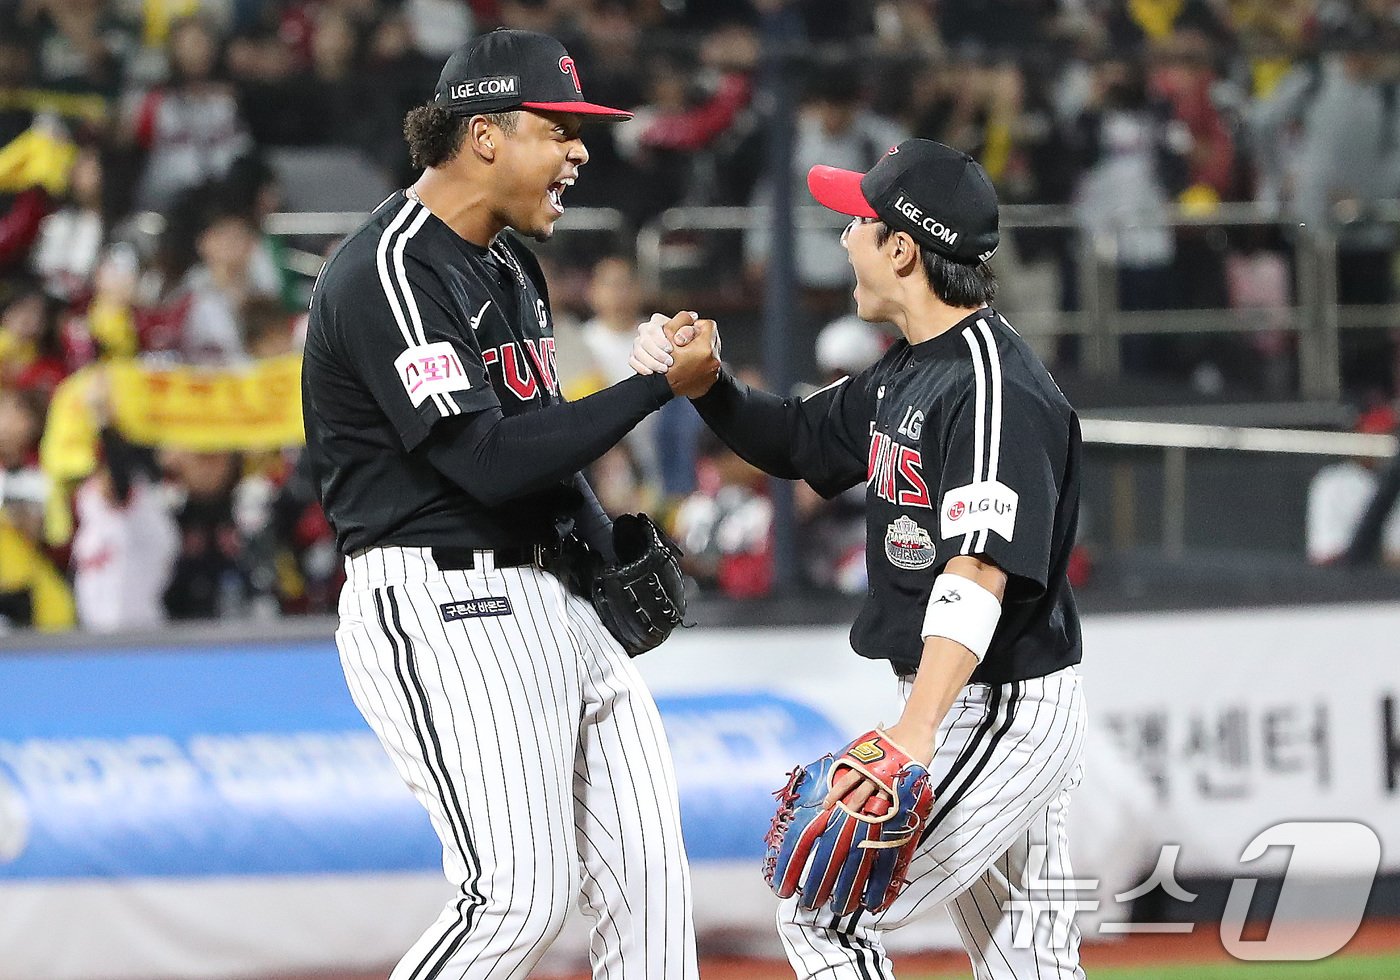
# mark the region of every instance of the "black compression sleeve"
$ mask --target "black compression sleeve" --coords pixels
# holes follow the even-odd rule
[[[507,417],[496,407],[467,416],[444,420],[435,425],[422,446],[432,466],[476,499],[489,506],[497,506],[520,496],[566,481],[617,443],[635,425],[673,396],[664,374],[633,377],[574,402],[555,404],[540,410]]]
[[[733,377],[726,368],[706,395],[691,401],[704,421],[739,456],[771,475],[790,480],[801,478],[793,459],[785,401],[772,393],[755,389]]]
[[[616,564],[616,556],[612,541],[612,521],[602,506],[583,474],[579,473],[574,476],[574,485],[583,499],[575,515],[575,532],[579,538],[601,554],[608,563]]]

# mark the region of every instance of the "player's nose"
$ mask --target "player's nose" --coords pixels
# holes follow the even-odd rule
[[[590,156],[586,146],[581,137],[575,139],[570,148],[567,158],[577,166],[581,166],[588,162]]]

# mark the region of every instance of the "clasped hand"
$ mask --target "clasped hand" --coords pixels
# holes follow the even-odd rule
[[[650,320],[638,326],[629,364],[635,372],[642,375],[658,373],[665,375],[673,391],[678,395],[694,398],[704,395],[719,376],[721,341],[715,320],[700,319],[694,311],[683,311],[668,319],[663,314],[653,314]]]

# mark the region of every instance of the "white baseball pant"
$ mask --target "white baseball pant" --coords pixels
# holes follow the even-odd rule
[[[443,845],[443,867],[457,894],[395,968],[390,980],[523,980],[558,933],[575,898],[593,921],[589,949],[594,977],[610,980],[695,980],[697,973],[689,874],[683,847],[673,766],[655,703],[631,661],[602,625],[590,605],[567,591],[556,576],[533,566],[496,568],[490,552],[476,552],[472,570],[439,570],[427,548],[370,548],[349,558],[336,641],[352,697],[428,815]]]
[[[795,896],[782,902],[778,915],[779,932],[792,967],[801,980],[893,980],[895,973],[881,942],[882,932],[899,928],[946,904],[979,980],[1082,980],[1079,945],[1066,824],[1070,793],[1080,783],[1086,714],[1079,676],[1071,667],[1043,677],[999,686],[969,684],[953,704],[941,726],[930,771],[936,791],[935,807],[925,839],[909,865],[907,886],[885,913],[836,916],[828,909],[801,911]],[[907,699],[913,681],[900,681],[900,699]]]

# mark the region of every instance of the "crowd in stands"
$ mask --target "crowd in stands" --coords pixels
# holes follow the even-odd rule
[[[1065,204],[1078,226],[1110,242],[1121,309],[1237,308],[1264,328],[1226,338],[1133,337],[1121,346],[1126,373],[1175,371],[1209,387],[1203,363],[1275,395],[1295,391],[1296,353],[1281,312],[1293,299],[1293,241],[1277,228],[1173,229],[1165,218],[1177,205],[1204,216],[1221,202],[1257,202],[1269,215],[1338,231],[1340,301],[1388,304],[1395,295],[1396,224],[1368,220],[1378,203],[1400,198],[1400,3],[1395,0],[295,0],[0,0],[0,625],[116,629],[186,618],[329,611],[339,586],[338,560],[296,446],[263,445],[247,430],[218,441],[139,442],[123,424],[130,366],[242,371],[295,356],[312,274],[265,220],[287,205],[277,151],[328,148],[352,155],[388,189],[414,180],[400,132],[404,113],[430,95],[444,56],[475,34],[501,25],[547,31],[566,42],[595,101],[634,108],[634,122],[587,131],[591,160],[567,204],[618,209],[633,230],[678,205],[763,205],[775,191],[768,171],[768,76],[783,71],[796,94],[794,192],[814,162],[864,169],[906,135],[940,139],[978,156],[1008,203]],[[771,512],[763,479],[704,433],[686,404],[672,405],[592,468],[599,495],[613,512],[649,507],[668,516],[703,584],[735,597],[764,595],[772,585]],[[647,291],[626,235],[612,249],[550,258],[562,374],[574,397],[620,379],[635,321],[679,297]],[[816,384],[869,363],[888,339],[849,317],[849,272],[835,234],[802,228],[797,250],[805,381]],[[860,499],[799,496],[804,578],[813,588],[862,591]],[[1000,258],[1009,299],[1035,281],[1048,307],[1074,311],[1082,302],[1074,231],[1047,227],[1008,234]],[[1350,395],[1373,406],[1395,397],[1396,347],[1383,328],[1348,341],[1344,374]],[[755,229],[732,254],[717,255],[701,296],[723,303],[760,295],[770,243]],[[1046,352],[1057,368],[1076,364],[1072,337]]]

